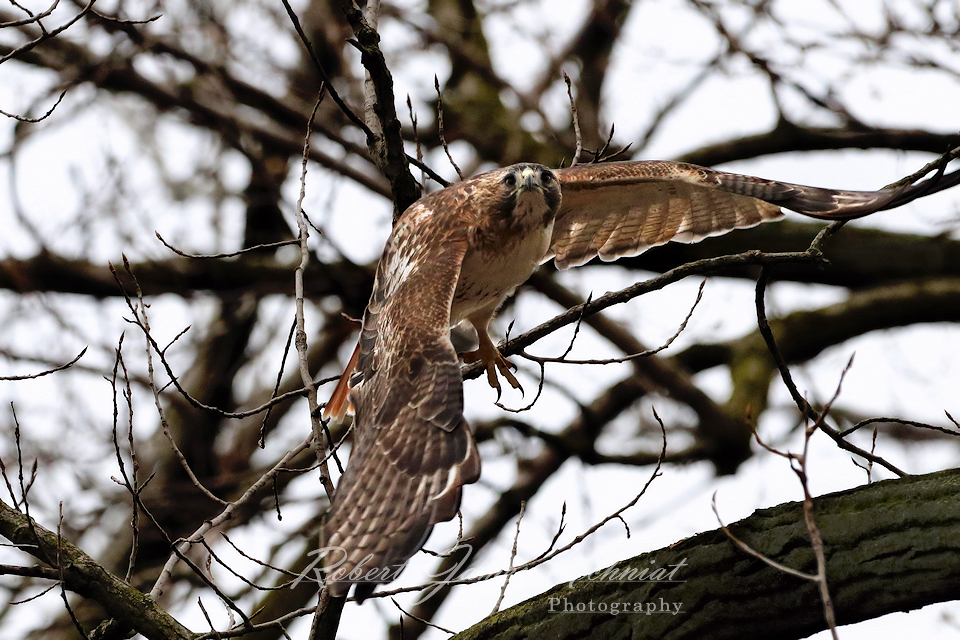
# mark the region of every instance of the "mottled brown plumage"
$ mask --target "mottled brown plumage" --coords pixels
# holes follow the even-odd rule
[[[674,162],[619,162],[583,165],[552,171],[538,164],[521,164],[489,172],[426,196],[404,212],[387,242],[363,322],[354,371],[346,370],[325,414],[342,417],[348,401],[355,409],[354,446],[324,525],[325,546],[339,548],[327,556],[327,585],[333,595],[344,596],[355,582],[360,599],[397,575],[406,561],[423,545],[434,524],[451,519],[458,511],[462,486],[479,478],[480,462],[473,436],[463,417],[462,381],[458,359],[450,340],[449,328],[465,319],[475,326],[481,346],[463,360],[484,362],[490,384],[498,388],[497,370],[514,386],[518,384],[488,335],[487,326],[499,304],[543,262],[553,258],[560,269],[580,265],[599,255],[603,261],[636,254],[669,241],[691,242],[781,217],[781,207],[818,218],[848,219],[897,206],[960,182],[960,172],[937,176],[921,183],[874,192],[840,191],[782,183]]]
[[[410,556],[422,546],[435,523],[451,519],[458,510],[462,485],[478,479],[481,466],[473,437],[463,417],[462,377],[449,334],[451,326],[466,318],[477,327],[480,344],[477,354],[489,363],[491,379],[496,382],[494,368],[506,366],[487,334],[487,323],[505,296],[528,277],[549,248],[551,224],[560,198],[557,181],[547,168],[529,165],[526,177],[516,167],[490,172],[425,197],[404,212],[389,238],[378,268],[374,289],[363,320],[355,371],[349,378],[349,399],[355,410],[354,447],[324,527],[325,546],[341,548],[328,556],[327,568],[335,572],[327,581],[333,595],[345,595],[351,583],[358,582],[358,598],[396,575]],[[554,201],[546,206],[542,191],[525,189],[542,178],[551,182],[546,191]],[[373,569],[377,579],[355,579]],[[339,414],[344,409],[328,404],[327,413]]]

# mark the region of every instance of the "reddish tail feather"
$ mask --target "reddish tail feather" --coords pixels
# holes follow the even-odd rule
[[[348,364],[340,378],[335,389],[325,407],[323,413],[323,418],[326,419],[333,417],[338,422],[342,420],[348,411],[352,411],[352,407],[348,399],[349,387],[349,380],[357,364],[360,348],[359,341]]]

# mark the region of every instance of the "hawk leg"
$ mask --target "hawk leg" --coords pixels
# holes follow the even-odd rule
[[[478,335],[479,345],[477,349],[462,354],[464,363],[468,364],[479,361],[483,363],[487,376],[488,384],[498,392],[498,399],[501,390],[497,370],[513,388],[522,390],[522,386],[510,370],[517,367],[503,357],[489,336],[488,331],[488,325],[493,312],[482,312],[468,318],[476,330]]]

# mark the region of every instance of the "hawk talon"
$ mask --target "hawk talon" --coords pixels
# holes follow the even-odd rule
[[[489,346],[482,344],[475,350],[463,353],[462,356],[464,363],[469,364],[476,362],[482,362],[486,372],[488,384],[498,392],[497,400],[499,401],[502,389],[497,375],[497,371],[505,378],[512,388],[519,389],[523,394],[523,388],[510,369],[517,369],[516,365],[502,356],[497,348],[491,344]]]

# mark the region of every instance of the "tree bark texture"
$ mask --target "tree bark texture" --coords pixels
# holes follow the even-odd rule
[[[565,583],[487,619],[456,636],[458,640],[541,638],[619,638],[644,639],[753,640],[802,638],[826,628],[816,584],[779,571],[738,549],[722,530],[717,529],[615,565],[611,569],[675,568],[674,581],[628,582],[582,579],[571,584]],[[824,540],[828,582],[839,624],[847,624],[954,599],[960,591],[960,469],[880,482],[814,499],[815,518]],[[755,550],[784,565],[811,575],[817,571],[804,520],[801,501],[759,510],[728,528],[734,535]],[[618,603],[619,615],[611,615],[611,607]],[[647,613],[650,604],[656,612]]]

